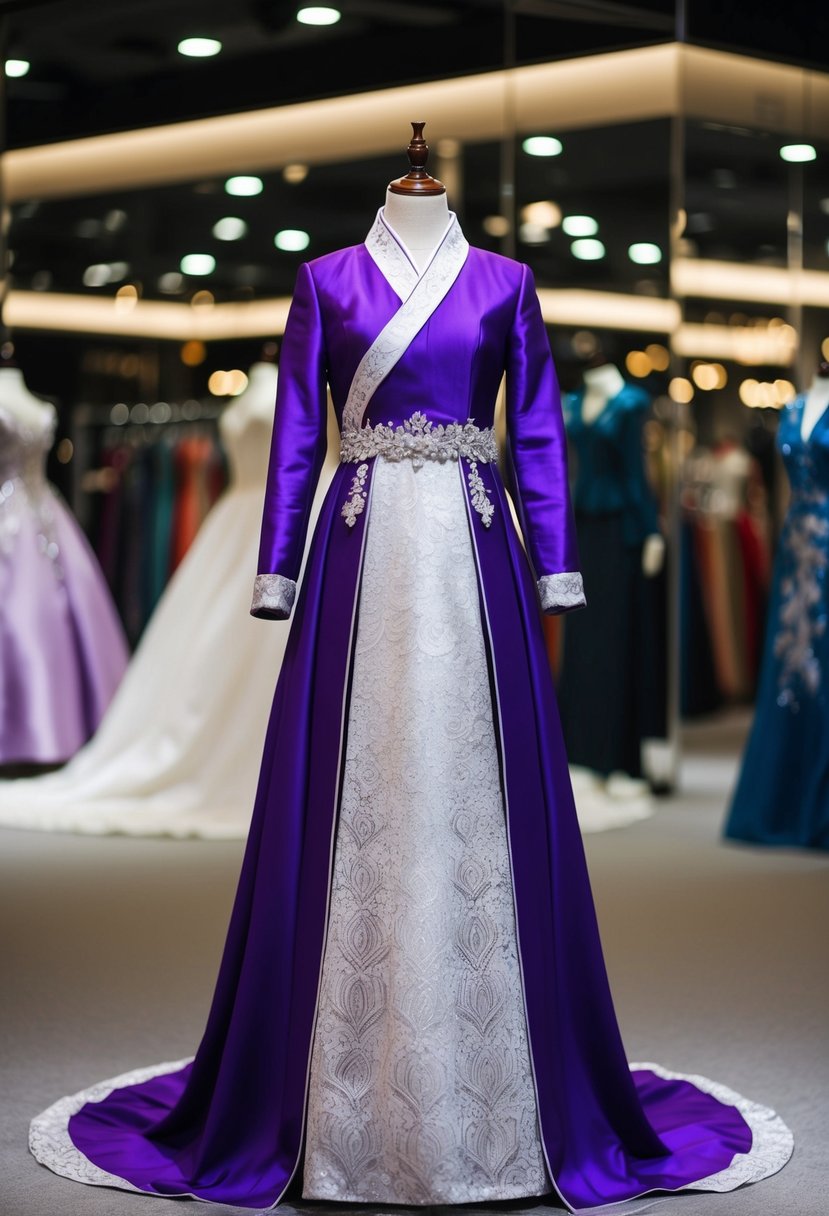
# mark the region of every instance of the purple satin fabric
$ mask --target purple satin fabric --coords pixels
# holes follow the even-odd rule
[[[60,499],[53,498],[49,539],[59,548],[54,561],[45,553],[36,516],[25,505],[20,515],[20,526],[7,553],[0,550],[0,764],[25,763],[58,763],[71,757],[94,732],[114,694],[129,660],[126,640],[101,572],[86,539]]]
[[[343,465],[331,486],[315,533],[273,707],[248,845],[214,1000],[203,1041],[192,1068],[118,1091],[78,1112],[69,1123],[72,1140],[95,1164],[141,1188],[158,1194],[187,1194],[244,1207],[266,1207],[278,1201],[300,1169],[307,1079],[324,942],[348,689],[364,535],[371,504],[350,529],[339,516],[355,468]],[[543,1142],[556,1187],[573,1208],[616,1202],[653,1189],[670,1189],[712,1175],[750,1147],[751,1134],[740,1113],[684,1083],[628,1070],[609,991],[530,568],[512,523],[497,468],[478,466],[496,507],[491,528],[469,507],[497,700],[525,999]],[[577,553],[568,496],[565,445],[550,352],[529,272],[513,262],[473,249],[455,285],[372,398],[367,417],[373,422],[404,421],[418,408],[437,423],[467,420],[490,426],[502,369],[507,368],[510,437],[525,533],[536,576],[577,569]],[[354,369],[399,302],[362,246],[320,260],[301,272],[284,346],[259,571],[295,578],[321,451],[326,374],[340,414]]]

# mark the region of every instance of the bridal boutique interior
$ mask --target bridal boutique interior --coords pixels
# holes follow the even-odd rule
[[[0,1213],[163,1211],[166,1200],[73,1184],[43,1168],[26,1151],[28,1122],[63,1093],[157,1060],[187,1057],[203,1028],[251,815],[274,688],[289,647],[290,623],[249,616],[282,341],[299,265],[364,241],[390,181],[404,173],[412,120],[426,120],[429,161],[472,247],[518,259],[532,270],[560,384],[587,609],[542,618],[611,985],[628,1055],[710,1075],[774,1108],[795,1135],[792,1161],[756,1188],[642,1198],[616,1210],[821,1215],[829,1172],[824,1140],[829,1094],[825,922],[829,904],[829,765],[823,684],[827,650],[829,309],[829,24],[812,4],[719,6],[705,0],[389,2],[350,0],[326,7],[257,0],[238,5],[142,0],[105,9],[86,0],[0,5],[4,50],[0,358],[0,983],[4,1042]],[[328,448],[310,512],[315,522],[339,467],[339,426],[329,404]],[[503,393],[494,424],[506,486],[517,503]],[[333,1204],[295,1193],[282,1206],[311,1212]],[[514,1206],[562,1210],[549,1194]]]

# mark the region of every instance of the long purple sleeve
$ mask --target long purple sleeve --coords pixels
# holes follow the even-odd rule
[[[322,321],[314,281],[308,264],[300,265],[281,351],[275,417],[261,532],[258,568],[251,614],[260,618],[283,619],[289,616],[293,605],[314,494],[326,452],[326,356]]]
[[[566,439],[557,379],[531,271],[525,266],[507,354],[507,422],[518,502],[517,507],[529,555],[537,577],[543,611],[553,613],[580,607],[585,604],[568,482]]]

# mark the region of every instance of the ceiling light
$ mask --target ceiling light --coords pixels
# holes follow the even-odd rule
[[[522,146],[523,151],[529,155],[537,157],[551,157],[559,155],[563,149],[561,141],[554,137],[546,136],[531,136],[523,140]]]
[[[328,6],[310,6],[299,9],[296,15],[296,20],[302,24],[314,26],[326,26],[333,25],[339,22],[341,18],[341,12],[336,8]]]
[[[651,374],[653,366],[648,356],[645,352],[638,350],[634,350],[627,353],[625,360],[625,364],[628,371],[631,375],[637,378],[644,378]]]
[[[495,215],[485,216],[482,225],[485,232],[490,236],[498,238],[506,236],[510,229],[510,224],[508,218],[502,215]]]
[[[184,286],[184,282],[183,275],[178,272],[168,272],[161,275],[158,280],[158,287],[161,292],[167,294],[174,294],[180,292]]]
[[[693,398],[694,394],[694,390],[692,385],[688,379],[681,377],[675,377],[670,381],[668,389],[671,399],[680,404],[688,404]]]
[[[308,175],[309,169],[308,165],[300,163],[291,163],[284,167],[282,173],[283,179],[290,184],[298,184],[305,180]]]
[[[551,229],[558,227],[561,222],[562,216],[560,207],[555,203],[549,200],[542,200],[524,206],[521,210],[521,218],[523,222]]]
[[[655,370],[661,372],[667,371],[670,363],[670,352],[665,346],[656,343],[645,346],[645,352]]]
[[[779,154],[782,160],[791,163],[802,163],[814,161],[817,155],[815,147],[810,144],[791,144],[782,146],[779,150]]]
[[[225,190],[228,194],[239,197],[251,197],[261,193],[264,185],[262,179],[255,176],[242,175],[230,177],[225,183]]]
[[[215,238],[224,241],[233,241],[243,238],[247,232],[247,224],[243,219],[236,217],[223,217],[216,222],[212,229],[212,233]]]
[[[209,275],[215,270],[216,260],[212,255],[203,253],[192,253],[183,256],[180,262],[181,272],[186,275],[197,276]]]
[[[19,78],[25,76],[29,71],[31,66],[29,61],[22,59],[9,59],[5,61],[5,73],[8,78]]]
[[[662,258],[662,252],[660,247],[654,243],[646,242],[639,242],[629,245],[628,252],[629,259],[634,263],[642,265],[652,265],[661,262]]]
[[[571,247],[571,252],[573,256],[580,260],[599,260],[604,257],[606,252],[604,244],[600,240],[590,238],[586,239],[579,239],[572,242]]]
[[[550,238],[549,230],[544,226],[536,223],[528,222],[523,222],[519,228],[519,238],[522,243],[530,245],[539,245],[549,242]]]
[[[117,282],[123,279],[129,271],[129,265],[125,262],[116,262],[107,264],[93,264],[86,268],[83,275],[83,284],[88,287],[98,287]]]
[[[180,349],[179,356],[181,361],[185,366],[192,367],[198,366],[205,361],[207,353],[207,349],[204,343],[199,340],[189,340],[184,343]]]
[[[287,229],[278,231],[274,238],[274,243],[276,247],[282,251],[291,252],[299,252],[304,250],[310,245],[310,237],[308,233],[302,230]]]
[[[599,227],[598,223],[593,217],[585,215],[569,215],[564,217],[561,225],[563,230],[568,236],[575,237],[590,237],[595,235],[598,231]]]
[[[222,50],[222,43],[217,39],[202,37],[190,37],[182,40],[178,43],[177,50],[182,56],[197,58],[208,58],[216,55]]]
[[[125,284],[116,291],[115,303],[115,307],[121,311],[129,311],[137,305],[139,297],[138,288],[132,284]]]

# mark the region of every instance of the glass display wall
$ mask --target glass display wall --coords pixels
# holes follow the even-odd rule
[[[60,403],[60,430],[51,470],[95,541],[122,468],[162,437],[213,436],[216,415],[244,387],[247,368],[280,340],[298,263],[363,239],[390,179],[404,171],[409,119],[426,119],[432,171],[444,181],[471,243],[524,260],[533,268],[564,391],[577,388],[587,367],[609,361],[652,399],[642,439],[666,545],[663,661],[674,766],[679,719],[751,699],[755,683],[771,559],[785,492],[773,445],[779,411],[811,378],[829,340],[829,83],[819,71],[680,42],[683,25],[672,3],[631,7],[608,4],[590,18],[582,6],[553,4],[531,27],[521,5],[480,5],[478,33],[439,79],[423,79],[426,70],[372,66],[345,85],[341,58],[328,81],[330,95],[302,102],[295,71],[273,87],[265,107],[260,62],[239,108],[216,93],[212,104],[158,127],[158,95],[148,96],[145,129],[134,104],[124,130],[85,134],[88,112],[79,103],[68,109],[60,145],[49,144],[44,116],[30,123],[44,146],[14,147],[4,156],[9,271],[4,320],[30,386]],[[411,34],[445,50],[459,42],[452,4],[442,29]],[[410,30],[402,19],[371,37],[389,43]],[[365,15],[343,6],[355,39]],[[338,43],[329,40],[318,52],[333,61]],[[194,75],[189,107],[206,87]],[[124,86],[108,81],[116,110]],[[219,453],[208,476],[221,484]],[[298,35],[296,63],[310,51]],[[149,459],[142,475],[145,492],[153,476]]]

